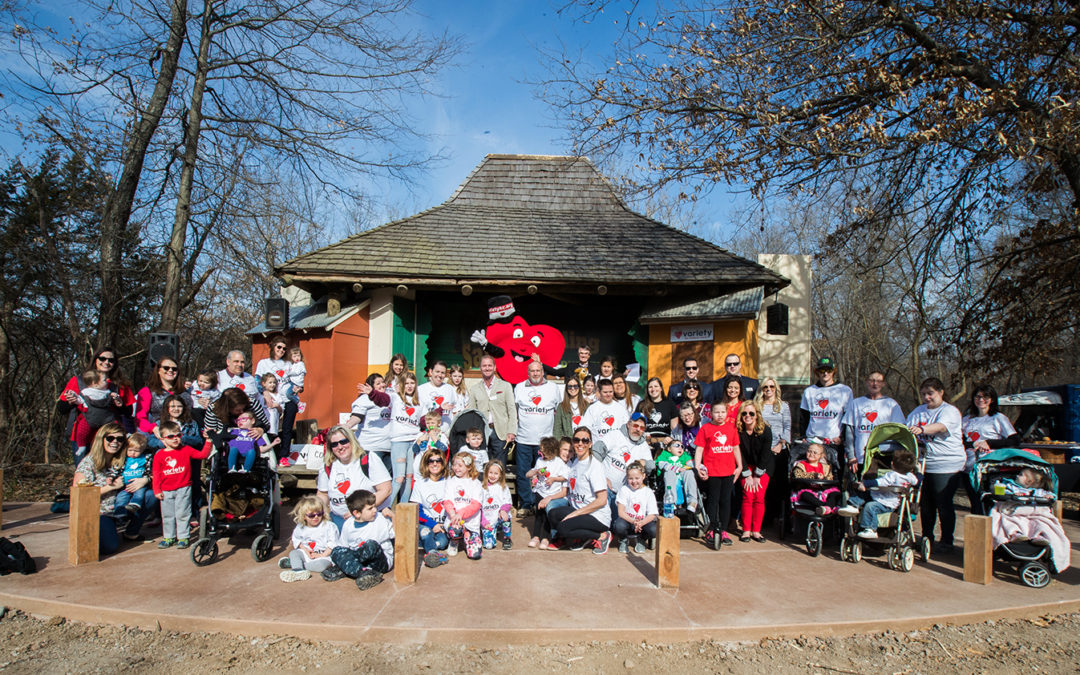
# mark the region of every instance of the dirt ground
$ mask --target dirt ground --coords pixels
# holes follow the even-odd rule
[[[676,668],[688,672],[749,673],[980,673],[1008,672],[1077,673],[1080,669],[1080,614],[1067,614],[1023,620],[1002,620],[964,626],[937,626],[926,631],[890,632],[825,639],[808,636],[752,642],[703,641],[665,644],[614,642],[594,642],[481,649],[467,646],[401,645],[320,643],[288,637],[246,638],[214,633],[154,632],[67,622],[58,617],[38,617],[11,610],[0,621],[0,670],[15,673],[109,672],[135,670],[140,672],[211,671],[254,672],[431,672],[435,673],[602,672],[662,672]]]

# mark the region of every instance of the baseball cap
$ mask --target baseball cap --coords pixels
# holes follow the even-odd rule
[[[643,413],[639,412],[634,412],[630,417],[630,421],[647,421],[647,417]]]
[[[818,361],[815,370],[835,370],[835,364],[833,358],[830,356],[822,356]]]

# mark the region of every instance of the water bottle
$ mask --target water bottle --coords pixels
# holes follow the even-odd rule
[[[674,516],[674,512],[676,499],[674,492],[670,486],[666,486],[663,500],[664,508],[663,512],[665,518],[670,518]]]

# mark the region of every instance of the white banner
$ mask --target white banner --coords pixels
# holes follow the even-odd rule
[[[699,324],[697,325],[677,325],[671,327],[670,342],[712,341],[714,336],[713,324]]]

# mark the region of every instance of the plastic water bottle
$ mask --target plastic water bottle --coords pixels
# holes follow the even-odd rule
[[[665,492],[663,500],[664,507],[663,508],[664,517],[669,518],[674,517],[675,502],[676,500],[674,492],[670,486],[665,488]]]

